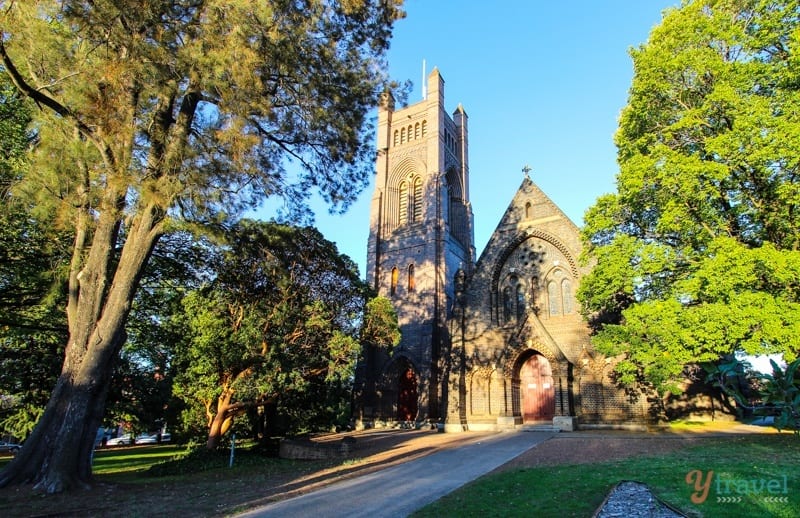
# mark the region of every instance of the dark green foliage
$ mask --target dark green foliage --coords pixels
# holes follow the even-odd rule
[[[373,346],[385,348],[387,353],[391,353],[391,349],[399,344],[401,337],[400,331],[397,325],[397,316],[390,300],[381,296],[368,300],[361,337],[363,343]]]
[[[66,235],[53,229],[49,223],[32,214],[30,201],[16,196],[13,190],[24,177],[28,167],[26,153],[36,140],[36,134],[31,129],[31,102],[17,93],[5,75],[0,74],[0,435],[10,435],[21,440],[26,437],[41,414],[60,369],[67,332],[64,311],[57,305],[65,286],[63,274],[68,255]]]
[[[708,381],[719,387],[736,400],[741,409],[751,411],[757,416],[770,416],[774,418],[773,424],[778,430],[789,429],[800,435],[800,377],[797,372],[800,367],[800,358],[782,367],[771,359],[772,373],[761,373],[750,370],[748,365],[735,359],[731,360],[705,366]],[[752,380],[757,387],[757,392],[753,395],[742,388],[748,386],[747,379]]]
[[[183,310],[181,302],[187,291],[197,288],[209,278],[209,255],[213,255],[214,245],[209,241],[186,232],[175,232],[163,238],[157,246],[145,272],[140,288],[137,292],[126,328],[127,340],[113,374],[104,423],[113,426],[126,422],[138,431],[151,432],[166,426],[170,430],[178,424],[182,407],[180,400],[172,396],[172,384],[176,373],[173,360],[176,346],[182,339],[182,330],[173,324],[172,317]]]
[[[158,463],[149,467],[144,473],[148,477],[159,477],[189,475],[205,471],[230,467],[230,449],[214,450],[196,446],[170,460]],[[238,445],[235,450],[235,467],[250,466],[258,466],[270,461],[258,448],[254,448],[252,443],[243,447]]]
[[[247,415],[260,437],[343,426],[349,418],[349,402],[354,365],[359,351],[365,308],[369,295],[366,285],[359,279],[356,265],[314,229],[250,221],[244,221],[230,230],[230,239],[225,248],[214,251],[210,260],[214,280],[183,298],[183,312],[176,316],[175,324],[181,326],[183,336],[175,359],[177,372],[175,392],[185,403],[184,426],[208,431],[210,446],[230,430],[235,417]],[[372,317],[371,334],[392,337],[395,330],[381,328],[381,321]]]

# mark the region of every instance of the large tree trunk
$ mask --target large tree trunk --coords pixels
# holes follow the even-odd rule
[[[89,484],[91,480],[91,459],[97,430],[102,421],[113,365],[125,340],[125,322],[142,273],[160,233],[161,221],[160,211],[145,209],[134,219],[118,261],[113,260],[119,222],[112,219],[104,222],[102,215],[94,234],[91,248],[85,261],[74,261],[73,264],[82,264],[83,268],[71,275],[68,314],[70,333],[62,371],[43,414],[21,451],[0,474],[0,487],[15,484],[33,483],[36,488],[50,494]],[[77,253],[83,253],[81,246],[76,246]],[[75,245],[81,245],[79,236]]]
[[[91,459],[97,430],[102,421],[111,370],[111,360],[104,365],[88,366],[88,360],[82,363],[89,370],[107,374],[88,379],[85,372],[62,372],[43,415],[22,449],[0,475],[0,486],[16,483],[34,483],[36,489],[50,494],[78,486],[85,486],[91,481]],[[119,349],[119,345],[109,344],[101,347]]]

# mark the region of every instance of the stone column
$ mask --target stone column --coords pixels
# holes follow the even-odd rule
[[[556,402],[555,414],[553,420],[553,426],[563,431],[572,431],[577,429],[577,424],[576,417],[571,415],[570,402],[570,395],[569,366],[568,362],[562,362],[556,372],[554,372],[554,377]]]
[[[516,424],[516,418],[514,414],[513,397],[513,388],[514,386],[513,379],[508,377],[503,377],[503,391],[504,405],[500,414],[497,419],[497,424],[500,429],[512,429]]]

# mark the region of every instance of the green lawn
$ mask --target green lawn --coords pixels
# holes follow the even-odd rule
[[[144,446],[102,449],[96,450],[93,461],[93,474],[102,475],[110,482],[135,482],[146,478],[141,474],[151,466],[184,455],[186,450],[185,446],[171,445],[155,445],[151,446]],[[1,456],[0,461],[0,470],[12,460],[12,456]]]
[[[664,454],[603,463],[519,469],[483,477],[419,511],[415,516],[550,517],[590,517],[614,485],[623,480],[635,480],[648,484],[658,497],[691,516],[719,517],[800,517],[800,438],[789,434],[760,434],[702,439],[702,444]],[[79,500],[68,494],[45,499],[6,490],[0,492],[0,507],[7,516],[27,516],[75,509],[84,512],[106,509],[110,496],[114,508],[162,509],[169,508],[186,515],[214,515],[224,509],[230,510],[263,496],[262,489],[284,474],[288,480],[330,465],[322,462],[304,462],[270,459],[241,450],[234,469],[227,469],[228,457],[225,452],[212,455],[197,452],[187,457],[183,446],[162,445],[100,450],[95,454],[94,467],[97,481],[103,484],[120,484],[113,493],[97,492],[83,493]],[[710,480],[705,502],[693,503],[689,500],[696,488],[686,482],[687,474],[694,470],[702,471],[702,481]],[[160,464],[158,478],[145,473],[148,467],[176,457],[186,457],[180,461]],[[740,502],[718,502],[718,497],[740,497]],[[771,497],[786,498],[785,502],[769,501]],[[11,458],[0,458],[0,469]]]
[[[615,484],[626,479],[646,483],[658,497],[690,516],[719,517],[800,517],[800,438],[790,434],[723,437],[704,441],[702,446],[691,447],[661,456],[637,458],[605,463],[523,469],[485,476],[444,497],[416,513],[414,517],[482,516],[588,517],[592,515]],[[701,487],[708,479],[708,472],[713,471],[705,501],[696,504],[689,500],[696,488],[686,482],[687,474],[694,470],[702,471]],[[740,497],[741,502],[724,502],[725,498],[734,499]],[[781,498],[787,501],[769,501]],[[693,480],[700,478],[696,472]]]
[[[114,479],[123,479],[127,482],[132,482],[141,477],[141,472],[153,465],[183,455],[186,450],[185,446],[167,445],[158,446],[154,445],[128,448],[106,449],[96,451],[93,461],[93,474],[98,475],[115,475]]]

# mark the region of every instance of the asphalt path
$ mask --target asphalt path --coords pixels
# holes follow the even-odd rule
[[[305,518],[311,516],[319,518],[328,517],[404,517],[503,464],[553,436],[551,432],[504,432],[483,437],[478,441],[438,452],[375,472],[339,482],[310,493],[257,508],[237,516],[241,518],[290,517]]]

